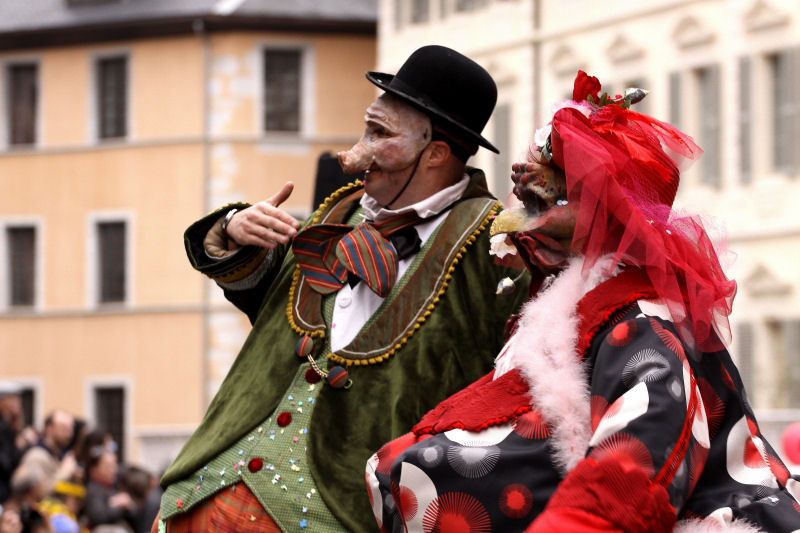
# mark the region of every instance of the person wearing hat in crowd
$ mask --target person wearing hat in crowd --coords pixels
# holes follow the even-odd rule
[[[502,342],[505,321],[524,298],[526,281],[516,295],[495,294],[499,280],[519,272],[493,264],[487,257],[489,224],[500,206],[488,191],[483,173],[464,164],[479,146],[498,152],[481,134],[496,103],[496,86],[490,75],[475,62],[448,47],[426,46],[415,51],[394,75],[369,71],[365,77],[384,92],[367,108],[365,133],[353,148],[338,155],[346,174],[363,173],[363,179],[335,192],[301,227],[279,206],[293,190],[290,183],[268,200],[253,205],[231,204],[192,224],[184,238],[192,266],[215,280],[253,323],[253,329],[201,423],[163,477],[164,494],[156,527],[168,531],[224,530],[249,531],[374,531],[369,502],[363,493],[363,464],[376,446],[404,432],[433,405],[486,372]]]
[[[86,528],[81,526],[80,518],[86,496],[86,488],[80,482],[60,480],[55,483],[51,494],[40,503],[40,509],[47,517],[53,533],[84,533],[90,531]]]
[[[599,81],[581,71],[576,78],[572,99],[557,106],[551,123],[537,131],[526,161],[513,166],[514,193],[522,205],[502,212],[492,224],[493,251],[504,261],[520,258],[535,277],[548,279],[524,307],[490,373],[434,408],[407,434],[383,446],[367,463],[367,487],[381,531],[623,532],[800,531],[800,487],[760,431],[735,366],[725,348],[729,335],[728,317],[737,285],[724,274],[716,251],[699,218],[672,210],[682,165],[701,155],[693,140],[673,127],[629,108],[647,93],[636,89],[614,98],[602,93]]]

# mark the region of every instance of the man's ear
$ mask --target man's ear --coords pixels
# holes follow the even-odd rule
[[[452,153],[449,145],[445,141],[434,140],[429,144],[428,163],[432,166],[439,166],[447,163]]]

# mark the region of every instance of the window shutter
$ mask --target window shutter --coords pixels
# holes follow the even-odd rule
[[[792,177],[797,177],[800,173],[800,145],[800,47],[790,49],[790,79],[789,83],[791,103],[791,129],[788,140],[789,150],[791,157],[789,172]]]
[[[430,4],[429,0],[412,0],[411,5],[411,23],[416,24],[427,23],[429,20],[430,8]]]
[[[739,159],[740,184],[749,184],[752,180],[752,154],[751,150],[752,146],[751,130],[752,126],[751,107],[752,106],[750,85],[751,73],[751,61],[749,57],[740,57],[739,62]]]
[[[11,145],[24,145],[36,143],[37,83],[37,66],[33,64],[24,65],[13,65],[9,67],[9,74],[10,80],[9,84],[10,96],[8,100],[9,132],[8,138]]]
[[[669,76],[669,122],[676,127],[680,129],[681,117],[681,72],[672,72]]]
[[[800,408],[800,320],[788,320],[783,323],[784,336],[783,334],[785,361],[785,371],[784,378],[786,381],[783,389],[787,395],[787,408]]]
[[[494,155],[494,162],[493,175],[494,185],[493,189],[495,194],[499,200],[504,202],[511,189],[511,182],[510,178],[511,170],[511,105],[504,103],[496,106],[492,119],[494,123],[493,134],[493,139],[501,154]]]
[[[125,450],[124,446],[125,440],[125,396],[123,387],[98,387],[94,389],[95,401],[95,421],[97,427],[111,434],[117,444],[118,448],[117,454],[120,461],[124,461],[125,457]]]
[[[264,54],[265,88],[265,99],[264,103],[266,131],[300,132],[300,92],[301,54],[300,50],[266,50]]]
[[[98,224],[99,259],[100,263],[99,269],[100,303],[124,302],[126,298],[125,287],[126,283],[125,222],[106,222]]]
[[[699,70],[700,102],[700,133],[701,147],[704,151],[704,155],[701,161],[703,166],[701,180],[712,187],[719,187],[721,183],[720,168],[720,132],[721,128],[720,119],[720,72],[719,65],[710,65]]]
[[[103,58],[98,61],[97,76],[98,133],[100,138],[118,138],[127,136],[127,59],[124,57]]]
[[[10,306],[30,306],[34,304],[35,290],[35,227],[11,227],[6,230],[9,250]]]
[[[754,391],[756,380],[756,367],[754,363],[754,332],[753,324],[749,322],[744,322],[737,325],[735,340],[737,366],[746,390],[751,393]]]

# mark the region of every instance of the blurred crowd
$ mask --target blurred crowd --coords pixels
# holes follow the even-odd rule
[[[25,426],[19,387],[11,382],[0,381],[0,533],[77,533],[81,532],[112,533],[149,532],[158,510],[161,493],[155,475],[140,467],[119,463],[116,444],[110,434],[101,428],[91,428],[64,410],[55,410],[48,415],[41,430]]]

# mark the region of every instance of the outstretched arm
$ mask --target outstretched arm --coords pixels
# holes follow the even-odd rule
[[[184,241],[188,257],[193,267],[211,278],[224,290],[226,298],[248,315],[253,322],[285,252],[287,246],[295,234],[299,224],[289,213],[278,207],[290,196],[294,185],[289,181],[272,197],[253,205],[243,204],[231,204],[210,214],[191,225],[185,232]]]

